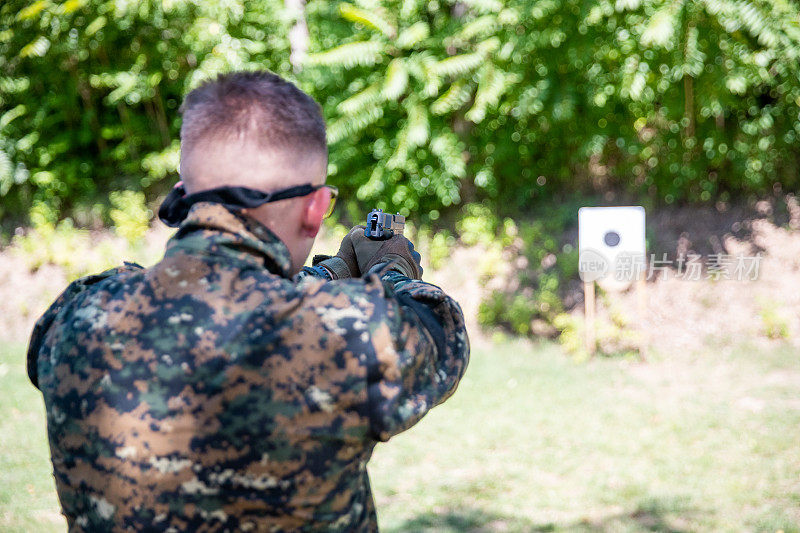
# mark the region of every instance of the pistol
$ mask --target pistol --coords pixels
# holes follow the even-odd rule
[[[370,239],[375,240],[385,240],[390,238],[395,235],[402,235],[404,230],[405,222],[405,217],[399,214],[394,214],[384,213],[382,209],[375,209],[368,213],[365,231],[365,236]]]

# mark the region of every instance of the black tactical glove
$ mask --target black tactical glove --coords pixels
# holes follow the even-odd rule
[[[362,276],[378,265],[395,270],[413,279],[420,279],[423,272],[420,262],[420,254],[415,251],[411,242],[401,235],[396,235],[389,239],[380,241],[372,240],[366,237],[363,226],[354,226],[344,238],[336,255],[331,257],[316,256],[313,261],[314,266],[322,266],[331,273],[333,279]]]

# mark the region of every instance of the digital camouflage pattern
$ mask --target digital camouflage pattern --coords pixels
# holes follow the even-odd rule
[[[366,469],[374,445],[412,426],[429,410],[452,394],[467,365],[469,348],[462,314],[457,304],[435,286],[391,272],[378,278],[326,281],[305,273],[295,280],[289,278],[289,250],[268,229],[251,218],[210,203],[197,204],[168,245],[163,261],[147,269],[132,264],[73,282],[36,324],[28,354],[29,374],[44,396],[57,491],[71,530],[147,529],[190,531],[376,530],[376,516]]]

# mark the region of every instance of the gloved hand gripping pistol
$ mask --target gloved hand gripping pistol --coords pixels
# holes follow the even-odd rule
[[[379,262],[375,259],[382,254],[377,254],[366,266],[361,269],[362,273],[379,272],[388,267],[399,271],[409,277],[417,279],[421,278],[423,270],[420,264],[420,254],[414,250],[413,244],[408,239],[401,239],[406,243],[407,251],[403,245],[381,245],[384,252]],[[398,214],[393,215],[388,213],[384,213],[382,209],[375,209],[368,214],[364,234],[370,241],[387,241],[396,235],[402,236],[405,224],[405,216]],[[358,266],[362,266],[360,261]]]
[[[315,268],[323,268],[329,279],[340,279],[350,277],[357,277],[380,272],[388,268],[395,270],[413,279],[421,279],[423,270],[420,264],[420,254],[414,250],[413,243],[402,237],[405,224],[405,216],[398,214],[389,214],[380,209],[375,209],[367,215],[366,226],[355,226],[344,238],[336,256],[315,256],[312,262]],[[400,239],[391,239],[395,236],[400,236]]]

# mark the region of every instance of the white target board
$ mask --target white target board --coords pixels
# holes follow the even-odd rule
[[[646,249],[645,240],[645,209],[640,206],[625,206],[623,207],[583,207],[578,210],[579,234],[579,273],[582,280],[586,282],[602,281],[607,279],[622,282],[633,281],[642,276],[645,262]]]

